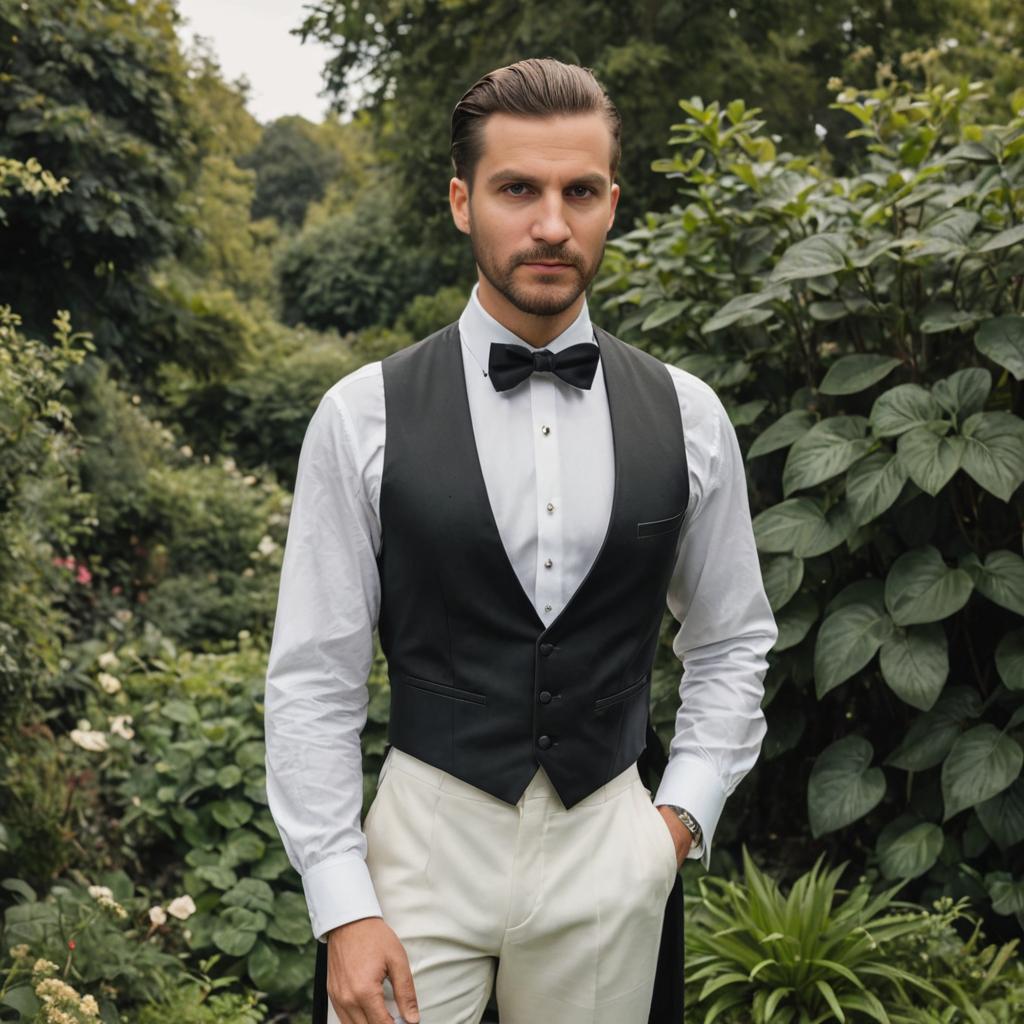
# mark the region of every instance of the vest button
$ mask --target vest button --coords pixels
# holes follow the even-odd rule
[[[541,735],[537,740],[538,747],[545,750],[551,747],[552,741],[548,735]]]
[[[552,696],[550,692],[545,690],[540,692],[539,697],[539,701],[543,704],[547,704],[551,702]]]
[[[554,650],[554,644],[547,642],[542,642],[539,647],[540,654],[545,657],[549,656]]]

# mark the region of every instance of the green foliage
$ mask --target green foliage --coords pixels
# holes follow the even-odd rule
[[[1024,1007],[1024,967],[1016,956],[1017,939],[1000,947],[982,947],[981,925],[973,920],[973,933],[965,943],[953,926],[961,918],[969,920],[963,902],[941,901],[933,913],[894,898],[899,886],[873,895],[871,884],[863,879],[845,894],[836,887],[845,865],[823,870],[822,857],[783,894],[776,883],[758,869],[744,847],[744,882],[706,875],[698,880],[699,897],[690,902],[686,942],[687,1011],[705,1024],[718,1020],[762,1024],[807,1024],[827,1021],[905,1024],[914,1021],[968,1022],[986,1024],[1009,1021]]]
[[[87,521],[93,511],[88,497],[76,487],[77,435],[66,403],[66,378],[70,368],[80,363],[92,347],[87,334],[72,331],[66,310],[54,318],[54,343],[50,346],[26,337],[20,331],[20,317],[7,306],[0,306],[0,704],[6,717],[17,714],[18,704],[56,672],[62,636],[68,634],[62,599],[85,579],[74,563],[53,565],[54,549],[70,549],[89,535]]]
[[[0,7],[0,129],[5,155],[24,160],[34,157],[71,185],[59,204],[39,203],[27,196],[6,204],[5,265],[0,274],[0,293],[23,315],[29,333],[41,333],[51,316],[52,294],[59,293],[73,320],[90,328],[100,353],[143,358],[149,355],[137,342],[138,308],[146,293],[145,270],[156,259],[171,252],[182,238],[183,226],[176,203],[194,172],[197,153],[188,101],[188,80],[175,33],[173,7],[159,0],[45,1],[28,4],[7,3]]]
[[[383,188],[364,194],[357,206],[301,233],[281,254],[277,266],[282,302],[282,319],[289,324],[301,323],[322,329],[334,329],[342,333],[391,323],[413,297],[422,292],[430,280],[423,258],[396,239],[398,229],[393,201]]]
[[[681,185],[681,203],[609,246],[606,274],[596,287],[606,310],[620,314],[619,330],[717,387],[748,447],[755,535],[780,633],[767,676],[768,758],[816,756],[808,785],[809,828],[815,837],[860,825],[888,874],[976,892],[980,872],[997,913],[1020,913],[1016,892],[1024,816],[998,817],[986,809],[1014,794],[1024,760],[1018,648],[1024,604],[1024,560],[1019,553],[1024,461],[1021,378],[1024,337],[1024,116],[989,125],[971,120],[980,85],[923,90],[895,81],[864,92],[837,84],[836,108],[856,119],[850,135],[862,149],[862,170],[837,177],[810,160],[779,153],[754,111],[739,100],[727,104],[680,101],[686,119],[674,126],[673,155],[654,166]],[[791,804],[766,791],[772,833],[795,836],[804,826]]]

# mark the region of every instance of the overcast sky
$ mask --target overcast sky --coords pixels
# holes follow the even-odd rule
[[[328,101],[316,95],[322,89],[321,70],[329,55],[328,49],[311,41],[304,44],[288,32],[304,20],[303,0],[177,0],[177,7],[185,20],[179,27],[179,34],[186,44],[197,34],[210,38],[225,79],[232,82],[244,74],[251,84],[249,109],[258,120],[264,123],[286,114],[299,114],[316,123],[323,119]]]

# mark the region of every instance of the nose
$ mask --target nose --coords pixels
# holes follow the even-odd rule
[[[544,242],[550,245],[558,245],[567,241],[572,235],[571,229],[564,215],[564,199],[560,192],[546,194],[535,208],[536,216],[531,231],[531,237],[535,240]]]

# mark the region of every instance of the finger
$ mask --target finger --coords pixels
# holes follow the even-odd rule
[[[420,1018],[413,980],[407,956],[400,956],[388,960],[388,975],[391,981],[396,1003],[403,1018],[410,1024],[418,1024]]]
[[[341,1010],[337,1002],[331,996],[331,1002],[335,1012],[337,1014],[340,1024],[367,1024],[367,1018],[360,1008],[356,1008]]]

